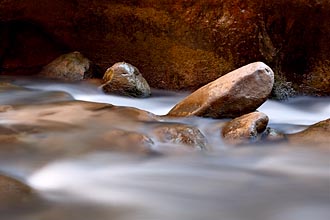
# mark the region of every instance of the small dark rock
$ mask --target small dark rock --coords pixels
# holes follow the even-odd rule
[[[151,95],[150,87],[147,82],[139,71],[136,67],[128,63],[120,62],[113,65],[112,67],[108,68],[103,77],[103,84],[102,88],[105,93],[115,94],[134,97],[147,97]]]
[[[263,141],[265,141],[269,143],[277,143],[282,141],[286,141],[287,139],[285,134],[273,128],[269,127],[267,127],[265,131],[262,133],[262,137],[261,137]]]
[[[57,58],[50,63],[42,69],[39,76],[55,79],[70,81],[77,81],[92,78],[99,77],[99,72],[94,64],[80,53],[76,51],[71,53],[65,54]]]

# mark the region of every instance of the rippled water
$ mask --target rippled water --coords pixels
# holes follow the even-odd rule
[[[12,210],[1,215],[7,219],[59,219],[63,220],[76,219],[86,220],[93,219],[106,219],[135,220],[139,219],[168,220],[172,219],[189,220],[195,219],[252,220],[325,220],[330,219],[330,154],[328,149],[321,149],[311,146],[291,147],[282,143],[265,146],[260,145],[236,148],[224,145],[214,125],[226,120],[194,119],[180,119],[180,121],[198,126],[208,139],[212,149],[204,152],[188,152],[177,154],[152,155],[124,154],[112,152],[92,152],[84,154],[57,156],[49,154],[42,156],[26,152],[0,155],[0,171],[19,178],[35,189],[44,200],[35,203],[32,208],[24,211]],[[0,93],[0,104],[25,104],[36,102],[50,102],[59,98],[44,91],[64,91],[79,100],[109,103],[124,106],[132,106],[152,112],[159,115],[166,114],[170,108],[187,94],[159,91],[154,91],[154,96],[147,99],[134,99],[104,95],[94,87],[87,84],[69,84],[22,80],[14,82],[30,90],[27,91],[7,91]],[[269,116],[271,126],[287,133],[293,133],[302,130],[307,126],[330,117],[330,98],[299,97],[284,102],[268,101],[258,109]],[[74,136],[77,142],[87,137]],[[0,117],[0,122],[6,123],[6,119]],[[74,141],[72,137],[66,140]]]

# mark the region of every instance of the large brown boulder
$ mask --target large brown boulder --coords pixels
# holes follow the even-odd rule
[[[272,70],[265,64],[261,62],[255,62],[237,69],[202,87],[194,92],[177,104],[169,111],[168,116],[182,117],[187,116],[194,116],[218,118],[234,118],[251,112],[255,110],[266,101],[272,89],[274,81],[274,75]]]
[[[292,87],[300,93],[324,95],[330,95],[330,60],[328,55],[330,51],[330,2],[326,0],[315,1],[305,0],[266,0],[262,1],[256,0],[181,0],[171,1],[160,0],[122,1],[114,0],[80,1],[70,0],[46,1],[38,0],[5,0],[0,3],[0,33],[2,40],[0,44],[0,65],[2,73],[33,73],[63,52],[70,50],[78,50],[105,69],[114,63],[124,60],[137,66],[152,87],[170,89],[196,89],[234,69],[251,62],[258,60],[268,63],[274,71],[277,79],[278,96],[292,91],[286,81],[292,82]]]

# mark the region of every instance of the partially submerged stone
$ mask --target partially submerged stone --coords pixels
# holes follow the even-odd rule
[[[260,134],[265,131],[266,128],[269,120],[268,116],[263,113],[259,112],[254,112],[250,113],[234,119],[226,123],[222,129],[221,134],[222,132],[222,136],[227,143],[232,144],[241,144],[248,143],[252,141],[257,140],[259,134]]]
[[[293,145],[305,146],[320,147],[330,147],[330,118],[312,125],[306,129],[300,132],[293,134],[291,134],[287,135],[289,143]]]
[[[242,67],[231,72],[204,86],[197,90],[180,102],[173,108],[169,111],[168,116],[182,117],[189,116],[195,116],[217,118],[234,118],[251,112],[257,109],[260,105],[264,103],[269,95],[272,89],[274,81],[274,74],[270,67],[261,62],[255,62]]]
[[[0,210],[5,210],[10,207],[12,208],[15,207],[21,207],[27,205],[33,200],[37,198],[33,191],[30,187],[19,181],[13,178],[3,175],[0,174]]]
[[[152,128],[152,132],[157,140],[162,143],[168,143],[182,145],[182,144],[190,147],[197,150],[201,150],[206,149],[206,139],[199,129],[193,126],[183,124],[175,123],[162,123]]]
[[[77,81],[92,78],[98,77],[99,74],[96,67],[90,60],[85,57],[79,52],[75,51],[67,54],[62,55],[54,60],[43,68],[39,75],[43,77],[71,81]]]
[[[268,126],[264,132],[263,132],[261,137],[262,141],[269,143],[277,143],[285,141],[287,141],[287,139],[286,135],[282,132],[276,129],[269,127]]]
[[[139,71],[136,67],[128,63],[124,62],[120,62],[113,65],[112,67],[108,68],[103,77],[103,83],[102,88],[105,93],[109,93],[127,96],[136,97],[147,97],[151,95],[150,87],[147,82]]]
[[[137,132],[133,131],[129,131],[121,129],[111,129],[103,134],[101,139],[99,140],[102,141],[96,144],[94,149],[103,150],[112,150],[121,152],[140,153],[150,154],[154,152],[152,148],[154,144],[154,143],[151,138],[150,139],[147,135]]]

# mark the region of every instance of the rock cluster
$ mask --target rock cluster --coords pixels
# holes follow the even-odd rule
[[[87,80],[95,84],[99,84],[105,93],[115,94],[133,97],[147,97],[151,95],[150,87],[137,68],[129,63],[121,62],[115,64],[106,70],[106,72],[102,75],[99,68],[95,64],[85,57],[78,51],[66,54],[60,56],[44,67],[39,74],[42,77],[67,81],[76,81]],[[97,79],[103,77],[102,81]]]
[[[76,101],[66,93],[59,95],[55,92],[43,93],[4,82],[0,83],[0,91],[9,91],[13,94],[24,92],[23,100],[11,100],[4,96],[0,102],[0,110],[1,116],[16,123],[0,127],[0,139],[2,143],[8,146],[15,143],[20,143],[27,139],[36,139],[36,146],[47,145],[65,149],[75,135],[68,136],[60,141],[57,137],[38,140],[38,133],[43,133],[47,136],[54,133],[59,135],[69,130],[71,134],[78,132],[80,136],[84,133],[95,132],[94,138],[87,138],[79,151],[102,150],[113,150],[127,152],[136,152],[149,154],[164,151],[158,148],[160,142],[164,146],[185,146],[190,150],[203,150],[208,149],[208,141],[200,130],[196,126],[174,122],[168,122],[184,117],[229,118],[233,119],[217,127],[218,131],[226,144],[231,145],[242,145],[265,141],[269,142],[286,141],[297,144],[299,139],[304,142],[319,140],[323,144],[327,142],[328,120],[325,121],[297,134],[285,135],[268,126],[268,116],[260,112],[254,112],[269,96],[274,82],[274,77],[272,69],[262,62],[256,62],[242,67],[227,74],[197,90],[173,107],[167,115],[161,117],[135,108],[122,107],[105,104]],[[135,96],[139,95],[143,97],[149,94],[150,88],[136,68],[128,63],[118,63],[107,70],[103,78],[103,89],[125,95]],[[132,95],[132,90],[123,79],[134,81],[130,84],[143,93],[136,92]],[[314,133],[320,134],[322,138],[312,139],[308,136],[315,137]],[[67,63],[62,57],[58,63]],[[79,124],[90,123],[88,128]],[[79,53],[73,53],[74,57],[80,57]],[[57,101],[53,104],[47,100]],[[139,85],[136,81],[143,82]],[[112,84],[119,81],[117,85]],[[124,84],[124,88],[119,87]]]

